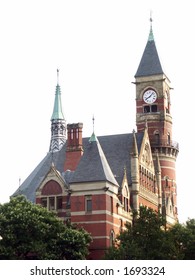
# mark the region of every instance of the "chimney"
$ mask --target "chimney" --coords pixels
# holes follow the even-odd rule
[[[66,151],[66,155],[64,167],[65,172],[67,169],[73,171],[75,170],[79,162],[81,157],[83,154],[82,136],[82,132],[83,124],[81,123],[75,123],[73,124],[67,124],[67,131],[68,135]]]

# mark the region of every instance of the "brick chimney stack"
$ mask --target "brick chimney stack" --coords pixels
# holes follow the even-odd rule
[[[72,171],[74,171],[76,168],[82,155],[83,155],[82,135],[82,131],[83,125],[82,123],[76,123],[71,124],[67,124],[67,131],[68,135],[66,152],[66,156],[64,168],[65,172],[68,169]]]

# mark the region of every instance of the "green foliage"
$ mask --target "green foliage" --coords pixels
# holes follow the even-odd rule
[[[170,229],[166,230],[165,226],[165,222],[162,216],[150,209],[145,209],[147,208],[141,206],[139,216],[135,212],[133,215],[133,225],[129,224],[126,225],[126,229],[123,233],[122,231],[117,238],[117,246],[110,248],[106,254],[105,259],[118,259],[125,260],[129,259],[136,260],[158,260],[191,259],[195,259],[195,220],[190,220],[184,225],[176,224]]]
[[[0,243],[0,258],[3,259],[78,259],[84,259],[88,253],[88,246],[91,240],[90,235],[82,229],[77,229],[70,226],[72,225],[67,226],[53,213],[42,207],[34,204],[26,200],[24,196],[19,196],[15,198],[11,198],[10,202],[0,205],[0,234],[1,238]]]

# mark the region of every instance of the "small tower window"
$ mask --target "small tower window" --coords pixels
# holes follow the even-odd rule
[[[155,143],[158,144],[160,144],[160,136],[158,132],[157,131],[154,135],[155,139]]]
[[[152,105],[151,108],[152,113],[153,112],[157,112],[157,105]]]
[[[148,105],[144,106],[143,111],[145,112],[143,113],[147,113],[154,112],[152,113],[159,111],[157,109],[157,105],[153,105],[155,104],[151,105]]]
[[[144,106],[144,113],[149,113],[150,111],[150,106]]]

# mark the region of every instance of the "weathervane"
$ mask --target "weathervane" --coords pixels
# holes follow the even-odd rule
[[[93,134],[94,132],[94,125],[95,119],[93,114],[92,122],[93,120]]]
[[[57,69],[57,83],[59,86],[59,69]]]
[[[152,11],[150,11],[150,21],[152,27],[153,18],[152,17]]]

